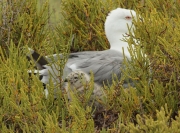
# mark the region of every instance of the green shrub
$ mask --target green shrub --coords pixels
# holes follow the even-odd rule
[[[0,1],[0,8],[0,78],[0,128],[1,132],[134,132],[179,132],[179,124],[180,120],[179,113],[180,86],[179,79],[180,66],[179,57],[180,41],[179,37],[180,33],[180,21],[179,17],[180,11],[180,1],[165,0],[167,1],[157,0],[144,0],[140,1],[116,0],[61,0],[59,19],[59,24],[51,23],[51,12],[49,9],[49,3],[39,4],[36,0],[30,1],[29,0],[23,1],[18,0],[14,1]],[[54,86],[51,80],[48,88],[51,95],[46,99],[43,93],[43,86],[36,76],[32,75],[30,79],[27,70],[34,67],[25,59],[26,51],[21,48],[27,46],[31,47],[43,55],[58,53],[62,53],[66,55],[70,52],[89,50],[102,50],[107,49],[109,45],[104,33],[104,21],[106,16],[109,11],[118,7],[134,9],[143,19],[134,22],[135,27],[134,34],[130,34],[130,38],[125,40],[130,44],[131,61],[125,60],[123,64],[127,67],[123,70],[123,77],[119,82],[115,81],[111,87],[104,87],[107,97],[106,103],[103,104],[104,108],[99,111],[94,110],[92,107],[82,103],[73,95],[73,101],[69,103],[65,94],[59,91],[55,101],[53,94],[55,87],[59,88],[59,86]],[[124,90],[123,85],[124,79],[130,79],[136,85]],[[66,59],[59,63],[62,67]],[[133,46],[136,50],[131,50]]]

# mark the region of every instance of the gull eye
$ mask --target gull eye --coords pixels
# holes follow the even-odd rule
[[[125,19],[127,20],[131,20],[133,18],[130,16],[126,16]]]
[[[74,76],[73,78],[77,80],[78,79],[78,75]]]

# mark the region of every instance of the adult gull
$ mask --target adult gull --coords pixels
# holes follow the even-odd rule
[[[62,79],[64,79],[72,72],[79,70],[89,75],[92,72],[94,76],[94,81],[97,85],[101,86],[106,85],[111,85],[113,80],[114,74],[119,80],[121,77],[121,73],[120,68],[122,68],[123,64],[124,56],[125,54],[125,57],[130,59],[130,54],[128,50],[128,43],[124,41],[124,37],[128,37],[129,29],[132,30],[133,28],[133,17],[136,18],[136,11],[121,8],[117,8],[117,9],[111,11],[106,18],[105,25],[104,23],[105,29],[105,33],[108,40],[110,44],[110,49],[102,51],[87,51],[74,53],[70,53],[67,61],[63,70]],[[34,60],[37,60],[36,66],[41,70],[36,70],[39,74],[41,76],[41,80],[44,84],[48,84],[51,78],[54,84],[58,84],[60,82],[58,79],[59,67],[55,61],[52,60],[56,60],[62,57],[62,54],[55,54],[51,56],[48,56],[39,58],[39,54],[38,54],[33,50],[31,48],[31,53]],[[48,65],[49,62],[52,65]]]

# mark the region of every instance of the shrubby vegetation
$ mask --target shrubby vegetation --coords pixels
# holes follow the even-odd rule
[[[180,20],[179,16],[180,12],[179,1],[165,0],[167,1],[157,0],[132,0],[134,1],[126,0],[61,0],[58,10],[60,10],[59,19],[59,23],[53,23],[52,12],[50,7],[51,3],[46,2],[38,4],[36,0],[23,0],[9,1],[2,0],[0,3],[0,81],[0,128],[1,132],[98,132],[179,132],[180,122],[179,104],[180,94],[180,79],[179,75],[180,69],[179,55],[180,45]],[[67,97],[59,90],[56,100],[53,97],[53,89],[60,86],[54,86],[51,82],[48,88],[51,94],[46,100],[43,93],[43,86],[36,75],[29,77],[27,70],[33,69],[33,65],[26,60],[26,46],[31,47],[43,55],[58,53],[64,53],[88,50],[102,50],[107,49],[109,45],[104,33],[104,21],[106,16],[109,11],[118,7],[121,7],[135,10],[144,19],[133,22],[136,27],[134,34],[130,34],[130,39],[126,40],[129,43],[132,61],[124,60],[127,69],[123,71],[123,77],[120,82],[116,82],[110,87],[104,87],[107,94],[107,103],[103,104],[104,110],[96,111],[85,103],[81,103],[76,96],[73,96],[72,104],[67,102]],[[135,86],[124,89],[122,85],[123,79],[128,77],[134,82]],[[60,64],[63,68],[64,59]],[[132,51],[131,46],[136,48]]]

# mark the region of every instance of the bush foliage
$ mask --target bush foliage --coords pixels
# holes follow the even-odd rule
[[[1,132],[98,132],[179,132],[180,122],[179,102],[180,96],[180,64],[179,60],[180,54],[180,20],[179,16],[180,12],[180,0],[120,0],[61,0],[60,5],[58,5],[56,10],[60,9],[59,20],[58,24],[52,22],[51,16],[52,12],[50,9],[51,2],[38,3],[36,0],[18,0],[14,1],[8,0],[2,0],[0,3],[0,86],[0,128]],[[51,81],[48,88],[50,92],[50,96],[46,99],[43,93],[43,86],[36,75],[29,77],[27,70],[33,69],[33,65],[26,60],[26,51],[24,47],[31,47],[43,55],[58,53],[64,53],[88,50],[101,50],[108,49],[109,45],[104,32],[104,22],[108,12],[118,7],[121,7],[135,10],[143,19],[133,22],[136,28],[133,34],[130,33],[130,38],[125,40],[129,43],[132,61],[124,60],[127,69],[123,70],[123,77],[119,82],[114,82],[112,86],[104,88],[107,95],[107,100],[102,110],[96,111],[89,105],[80,102],[75,95],[71,103],[67,102],[67,97],[60,90],[56,99],[53,96],[54,87]],[[135,86],[124,90],[123,85],[123,78],[130,78],[133,81]],[[136,50],[131,50],[133,45]]]

